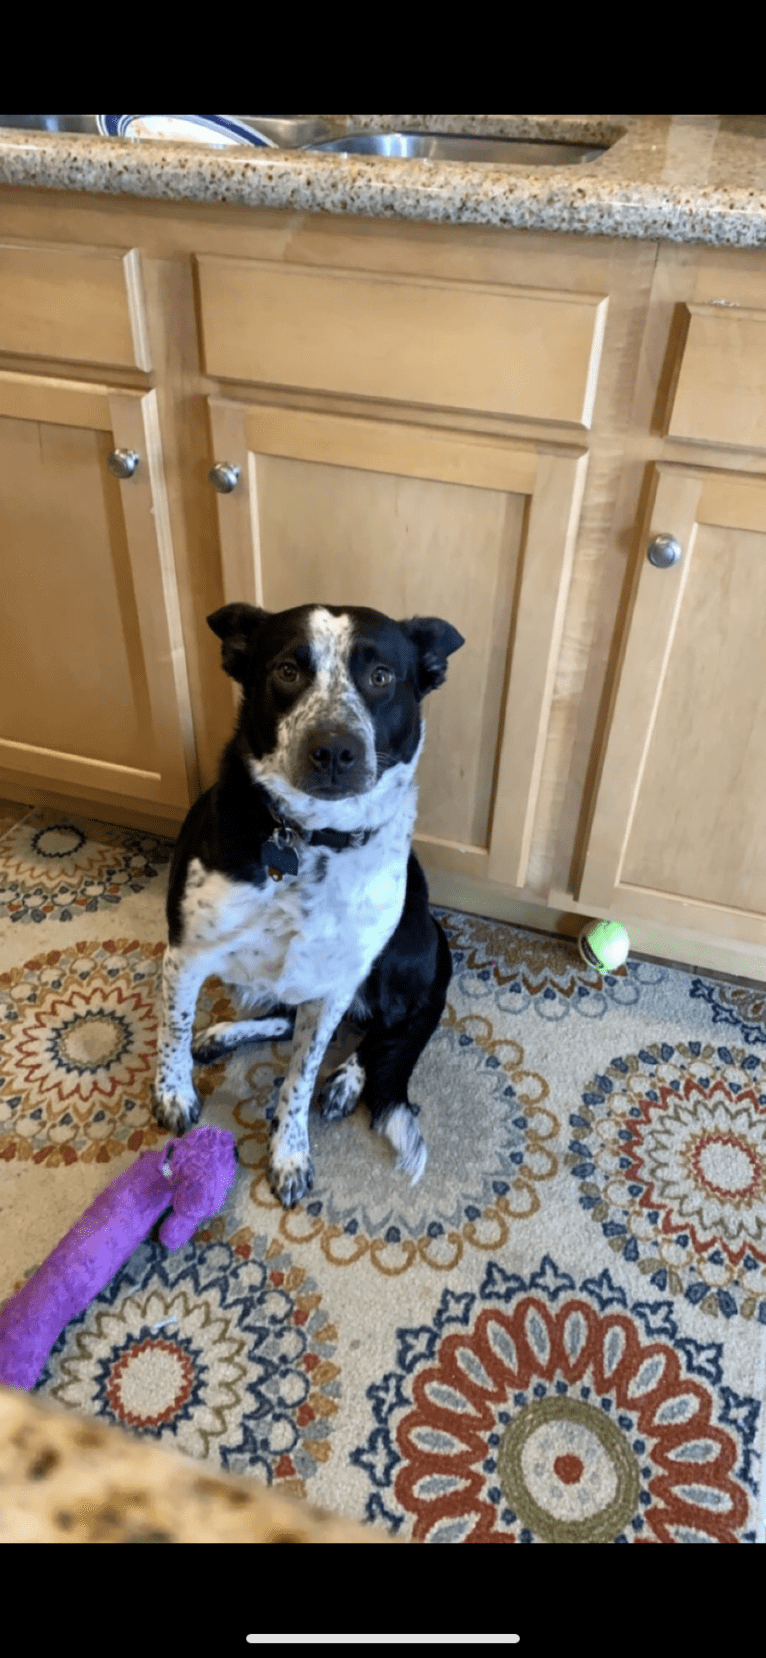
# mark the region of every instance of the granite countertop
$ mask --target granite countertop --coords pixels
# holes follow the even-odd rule
[[[43,1396],[0,1385],[0,1543],[396,1543],[386,1531],[329,1514],[250,1477],[224,1474],[143,1436],[135,1436],[120,1427],[76,1414]]]
[[[598,160],[574,165],[537,167],[337,155],[273,149],[216,149],[185,142],[115,140],[82,136],[0,129],[0,184],[183,202],[222,203],[339,214],[748,247],[766,245],[766,115],[606,115],[534,116],[352,115],[325,117],[337,131],[366,129],[454,131],[614,143]]]

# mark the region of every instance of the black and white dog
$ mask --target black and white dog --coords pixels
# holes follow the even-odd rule
[[[416,809],[415,774],[423,743],[421,699],[445,680],[447,658],[465,642],[453,626],[433,617],[396,622],[371,609],[307,605],[276,614],[239,602],[221,607],[207,621],[222,643],[222,666],[244,689],[235,733],[223,753],[217,782],[192,807],[182,827],[171,864],[167,907],[169,940],[163,963],[163,1002],[155,1093],[157,1123],[178,1135],[199,1117],[191,1061],[216,1059],[242,1042],[294,1035],[291,1057],[273,1121],[270,1173],[274,1193],[289,1208],[313,1185],[307,1115],[324,1051],[345,1014],[366,1029],[359,1048],[324,1084],[318,1106],[325,1119],[348,1115],[363,1092],[375,1129],[388,1135],[413,1183],[422,1176],[427,1153],[408,1094],[410,1076],[443,1011],[452,965],[446,937],[430,912],[425,877],[410,847]],[[210,1026],[192,1056],[191,1036],[198,991],[212,974],[238,988],[245,1009],[262,1017]]]

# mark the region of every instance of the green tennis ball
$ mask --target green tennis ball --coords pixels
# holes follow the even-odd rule
[[[605,921],[598,921],[585,926],[580,934],[578,942],[581,956],[588,965],[595,968],[602,974],[612,973],[626,961],[630,947],[630,940],[627,930],[619,922]]]

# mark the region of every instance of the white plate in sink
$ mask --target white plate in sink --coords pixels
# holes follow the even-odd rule
[[[99,114],[96,119],[102,135],[134,139],[181,140],[221,147],[246,144],[258,147],[268,146],[268,141],[232,116],[220,115],[107,114]]]

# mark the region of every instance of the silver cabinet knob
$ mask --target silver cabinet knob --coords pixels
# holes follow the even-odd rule
[[[131,450],[115,449],[108,457],[107,463],[110,470],[115,476],[121,479],[130,478],[134,473],[139,463],[139,454]]]
[[[676,564],[681,558],[683,549],[677,539],[670,535],[661,534],[654,537],[649,544],[647,551],[647,556],[650,563],[657,568],[664,569]]]
[[[232,463],[218,463],[212,467],[208,474],[209,480],[216,491],[220,493],[230,493],[236,488],[240,475],[240,468]]]

